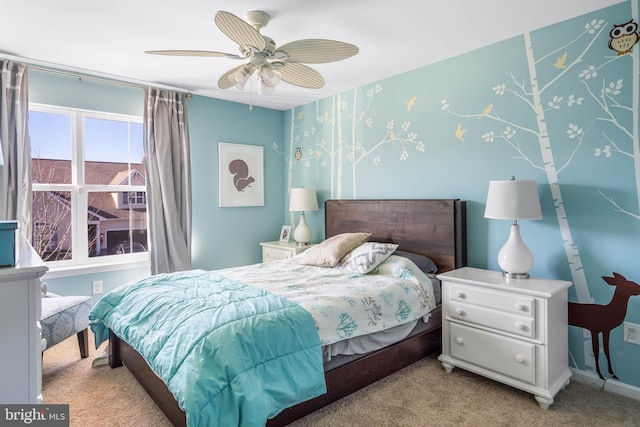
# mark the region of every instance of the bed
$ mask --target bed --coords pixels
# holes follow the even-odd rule
[[[439,273],[466,266],[465,202],[457,199],[429,199],[425,200],[329,200],[325,202],[325,239],[345,233],[370,232],[369,241],[398,244],[397,250],[427,256],[436,263]],[[439,307],[432,311],[428,324],[423,322],[405,338],[383,348],[360,355],[338,356],[324,363],[324,381],[326,385],[326,393],[289,407],[267,422],[268,426],[285,425],[362,388],[440,349],[441,341],[440,312]],[[174,425],[186,425],[186,416],[165,383],[154,373],[145,360],[134,348],[112,331],[109,331],[109,363],[112,368],[125,365]]]

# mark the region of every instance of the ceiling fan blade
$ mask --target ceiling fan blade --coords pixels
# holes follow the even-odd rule
[[[219,29],[226,35],[240,46],[248,46],[256,48],[258,52],[263,50],[265,46],[265,41],[260,32],[246,22],[231,13],[223,11],[218,11],[215,15],[214,20]]]
[[[287,61],[299,63],[323,63],[339,61],[353,56],[359,52],[358,46],[338,41],[323,39],[305,39],[291,42],[278,47],[274,56],[277,56],[277,52],[283,52],[287,54]]]
[[[191,50],[158,50],[156,51],[145,51],[146,54],[162,55],[175,56],[183,56],[206,57],[223,57],[237,59],[244,59],[244,57],[237,55],[228,53],[211,51]]]
[[[306,88],[318,89],[323,87],[325,83],[324,78],[315,70],[303,64],[284,62],[284,65],[279,69],[281,73],[281,78],[286,82],[298,86]]]

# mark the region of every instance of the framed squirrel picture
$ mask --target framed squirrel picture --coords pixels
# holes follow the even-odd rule
[[[219,207],[264,206],[264,180],[263,147],[259,146],[218,142],[219,171]]]

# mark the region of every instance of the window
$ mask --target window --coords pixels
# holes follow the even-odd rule
[[[122,258],[134,260],[146,259],[147,243],[146,181],[144,158],[142,118],[108,113],[31,104],[29,114],[29,128],[31,141],[33,192],[32,200],[33,246],[44,260],[57,266],[74,265],[94,265]]]

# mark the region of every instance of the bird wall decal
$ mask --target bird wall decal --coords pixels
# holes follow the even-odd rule
[[[467,131],[467,129],[462,129],[462,124],[458,122],[457,129],[455,130],[455,134],[456,138],[463,142],[464,142],[464,135]]]
[[[564,69],[568,66],[565,65],[567,59],[568,53],[566,50],[560,57],[559,56],[553,66],[560,69]]]
[[[415,104],[417,99],[417,96],[413,96],[410,100],[406,102],[407,106],[407,111],[410,112],[412,108]]]
[[[492,111],[494,106],[493,104],[489,104],[484,110],[478,117],[478,119],[479,119],[488,115]]]

